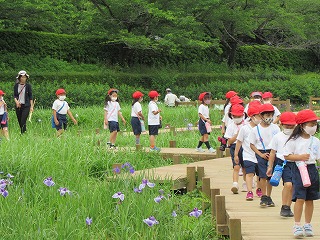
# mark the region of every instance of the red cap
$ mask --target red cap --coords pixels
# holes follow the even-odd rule
[[[235,116],[242,116],[244,112],[244,108],[243,106],[239,104],[236,104],[231,106],[231,110],[230,113]]]
[[[260,113],[267,112],[274,112],[274,108],[272,104],[267,103],[265,104],[260,105]]]
[[[61,88],[61,89],[56,90],[56,95],[66,94],[66,91],[65,90]]]
[[[250,94],[251,97],[258,96],[262,97],[262,93],[257,91],[253,92]]]
[[[309,109],[305,109],[307,110],[301,110],[301,111],[297,113],[296,118],[296,120],[295,118],[297,124],[301,124],[307,122],[318,120],[319,120],[319,119],[315,113],[311,110]]]
[[[273,96],[274,95],[270,92],[266,92],[262,94],[262,98],[264,99],[268,98],[272,98]]]
[[[233,97],[230,99],[231,106],[232,105],[239,104],[243,103],[243,100],[239,97],[237,95]]]
[[[283,112],[280,116],[280,121],[282,124],[289,125],[296,125],[296,114],[295,114],[292,112]]]
[[[2,95],[0,96],[5,95],[5,91],[4,93],[1,89],[0,91],[0,95]]]
[[[114,92],[118,93],[118,89],[112,88],[108,90],[108,95],[109,95],[113,94],[111,93]]]
[[[259,108],[262,104],[260,101],[255,100],[250,102],[249,101],[248,107],[251,108],[249,107],[254,107],[254,106]]]
[[[148,95],[150,98],[154,98],[160,96],[160,94],[156,91],[152,90],[154,91],[150,91],[148,94]]]
[[[143,96],[145,95],[139,91],[137,91],[133,93],[132,96],[134,99],[138,99]]]
[[[249,117],[252,117],[254,115],[260,114],[260,110],[259,105],[251,105],[253,106],[249,106],[247,113]]]
[[[204,97],[208,92],[202,92],[199,96],[198,100],[199,99],[201,101],[202,101]]]
[[[229,99],[233,97],[238,94],[237,92],[233,91],[228,91],[225,96],[228,100]]]

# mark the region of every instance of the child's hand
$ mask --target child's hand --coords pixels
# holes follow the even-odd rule
[[[126,125],[126,120],[124,119],[122,119],[124,125]]]
[[[59,124],[59,121],[58,120],[54,120],[56,126],[60,125]]]
[[[16,108],[21,108],[21,103],[19,102],[16,103]]]
[[[268,153],[264,153],[259,156],[266,160],[270,160],[269,159],[270,154]]]
[[[76,119],[72,119],[72,120],[74,124],[75,125],[79,124],[78,123]]]
[[[273,176],[272,175],[272,173],[273,167],[269,166],[267,169],[266,175],[269,177]]]
[[[301,161],[308,161],[310,157],[310,154],[300,154],[299,156]]]
[[[108,126],[108,120],[104,120],[105,125]]]
[[[207,121],[211,126],[212,122],[208,119],[207,120]]]
[[[158,113],[162,112],[161,111],[161,109],[158,109]]]
[[[239,158],[237,154],[236,156],[235,154],[234,159],[235,164],[237,164],[238,166],[239,162]]]

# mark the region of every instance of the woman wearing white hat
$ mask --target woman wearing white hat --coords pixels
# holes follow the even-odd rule
[[[31,84],[27,83],[27,79],[29,79],[29,75],[23,70],[21,70],[18,74],[16,78],[17,78],[17,82],[14,86],[14,99],[16,107],[15,106],[16,114],[22,135],[26,130],[26,123],[28,116],[30,112],[33,112],[33,104],[32,89]]]

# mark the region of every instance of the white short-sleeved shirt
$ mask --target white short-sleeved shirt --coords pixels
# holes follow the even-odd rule
[[[306,161],[306,164],[315,164],[316,160],[320,159],[320,140],[313,136],[308,139],[305,139],[301,137],[299,137],[296,139],[292,139],[287,142],[284,149],[284,154],[282,155],[287,156],[293,154],[310,154],[310,157],[308,161]]]
[[[3,115],[5,111],[5,106],[4,101],[3,103],[0,107],[0,115]],[[0,100],[1,103],[3,101],[1,100]]]
[[[160,113],[154,114],[153,115],[153,111],[158,111],[158,107],[156,102],[152,101],[150,101],[148,107],[148,125],[159,125],[160,123]]]
[[[249,136],[253,130],[253,127],[248,123],[249,124],[245,124],[240,130],[237,137],[237,140],[242,142],[243,154],[243,160],[247,160],[252,162],[257,163],[257,158],[256,160],[255,152],[251,149],[250,145]]]
[[[110,101],[109,100],[107,104],[104,109],[106,112],[107,110],[107,120],[109,121],[113,121],[118,122],[118,113],[121,109],[119,103],[115,101],[116,102]]]
[[[231,104],[229,104],[225,107],[224,111],[224,115],[222,119],[222,122],[224,122],[226,127],[227,127],[229,123],[230,123],[232,119],[230,118],[228,114],[229,114],[229,111],[231,107]]]
[[[258,127],[263,142],[266,149],[270,149],[270,147],[269,145],[274,135],[275,135],[280,132],[280,128],[275,124],[271,123],[268,127],[262,127],[260,124],[253,128],[253,130],[249,136],[249,141],[259,150],[263,150],[264,148],[260,140],[260,137],[258,133]]]
[[[203,115],[205,118],[209,119],[209,110],[208,106],[207,106],[203,104],[201,104],[198,108],[198,113]]]
[[[140,111],[142,114],[142,108],[140,102],[136,102],[136,104],[135,102],[131,109],[131,116],[134,117],[139,117],[138,114]]]
[[[56,99],[53,104],[52,108],[54,111],[55,109],[57,113],[60,114],[67,114],[67,111],[70,109],[68,103],[66,101],[62,101],[58,99]],[[58,112],[58,111],[60,108],[62,109]],[[61,108],[62,106],[64,107],[62,108]],[[62,105],[64,104],[64,106]]]
[[[273,137],[269,145],[270,149],[276,151],[276,157],[282,159],[280,160],[285,160],[283,155],[284,151],[284,148],[287,141],[290,135],[287,135],[282,132],[279,132]]]
[[[166,105],[169,106],[175,106],[175,102],[180,102],[180,101],[176,95],[172,93],[168,93],[168,95],[167,93],[164,100]]]
[[[233,120],[231,120],[231,121],[228,125],[226,129],[226,131],[224,137],[229,139],[230,138],[234,137],[239,131],[240,130],[243,125],[244,127],[244,122],[243,120],[241,124],[238,124],[240,125],[235,124]]]

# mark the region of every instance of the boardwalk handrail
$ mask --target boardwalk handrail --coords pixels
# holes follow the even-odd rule
[[[313,106],[313,102],[316,101],[320,101],[320,97],[316,97],[310,96],[309,99],[309,109],[314,110],[315,108],[319,109],[319,107],[317,107]]]

